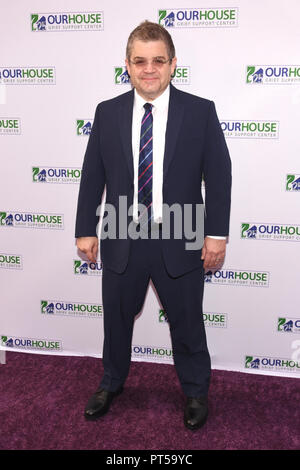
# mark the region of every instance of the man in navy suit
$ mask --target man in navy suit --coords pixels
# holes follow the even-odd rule
[[[169,321],[175,367],[186,401],[184,412],[184,425],[193,431],[204,424],[208,415],[208,394],[211,367],[203,320],[202,305],[205,270],[219,268],[224,260],[229,224],[231,180],[231,163],[224,137],[217,116],[213,102],[178,90],[170,83],[176,67],[175,49],[170,34],[160,25],[145,21],[129,35],[126,53],[126,66],[134,89],[98,105],[83,164],[77,211],[76,229],[77,247],[92,261],[96,260],[98,249],[97,225],[100,219],[96,212],[106,186],[106,202],[116,208],[116,233],[118,234],[120,215],[124,214],[124,206],[120,202],[120,197],[125,197],[126,224],[136,227],[140,237],[118,235],[114,237],[101,236],[100,251],[103,268],[102,291],[104,311],[104,335],[103,356],[104,374],[97,390],[91,397],[85,409],[85,418],[93,421],[107,412],[114,397],[121,393],[130,368],[132,335],[135,316],[141,311],[150,278],[154,284]],[[174,223],[167,238],[163,236],[165,217],[164,207],[170,207],[175,204],[183,210],[189,205],[193,229],[197,228],[197,206],[203,204],[201,189],[202,177],[205,182],[204,246],[187,249],[187,235],[175,236]],[[145,208],[146,219],[141,218],[140,207]]]

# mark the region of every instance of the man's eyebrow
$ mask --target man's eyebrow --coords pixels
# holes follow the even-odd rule
[[[156,56],[152,57],[152,59],[166,59],[166,57],[164,56]],[[137,56],[133,57],[133,59],[147,59],[144,57],[140,56]]]

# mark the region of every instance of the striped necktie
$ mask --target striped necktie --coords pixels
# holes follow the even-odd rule
[[[147,208],[141,213],[139,218],[142,219],[142,225],[146,224],[148,220],[148,229],[152,215],[152,191],[153,169],[153,136],[152,132],[153,128],[153,123],[152,106],[149,102],[144,104],[145,112],[143,118],[142,117],[140,140],[139,158],[138,179],[138,203],[143,205]]]

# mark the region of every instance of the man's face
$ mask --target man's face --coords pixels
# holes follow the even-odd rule
[[[130,59],[125,61],[126,63],[127,70],[130,76],[131,82],[141,96],[148,101],[153,100],[162,94],[167,87],[175,70],[176,64],[176,58],[174,58],[170,61],[165,43],[161,40],[153,41],[147,41],[135,40],[132,45]]]

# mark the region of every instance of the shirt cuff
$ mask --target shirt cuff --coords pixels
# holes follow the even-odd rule
[[[221,236],[217,236],[207,235],[207,237],[221,240],[226,240],[227,237]]]

